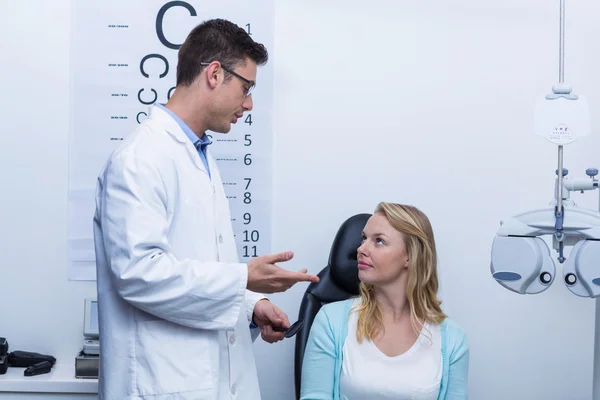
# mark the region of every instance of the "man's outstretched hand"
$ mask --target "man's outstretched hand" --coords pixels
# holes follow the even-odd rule
[[[293,253],[289,251],[284,253],[266,255],[254,258],[248,264],[248,278],[247,289],[254,292],[261,293],[269,293],[284,292],[298,282],[318,282],[319,278],[315,275],[307,274],[307,269],[303,269],[297,272],[291,271],[281,268],[275,264],[279,262],[284,262],[293,258]]]

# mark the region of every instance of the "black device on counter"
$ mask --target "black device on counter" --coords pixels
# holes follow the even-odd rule
[[[50,372],[52,367],[56,361],[55,357],[34,352],[18,351],[9,352],[9,346],[6,338],[0,336],[0,374],[6,374],[8,367],[25,367],[24,374],[26,376],[32,376]]]
[[[47,360],[51,367],[55,364],[56,360],[53,356],[32,352],[20,351],[14,351],[8,354],[8,360],[10,367],[29,367]]]
[[[6,373],[8,369],[8,361],[7,356],[0,356],[0,375],[5,374],[7,374]]]
[[[0,337],[0,357],[5,356],[8,354],[8,349],[9,347],[6,338],[2,337]]]
[[[0,375],[5,374],[6,374],[8,367],[8,358],[7,356],[9,347],[6,338],[2,337],[0,337]]]
[[[51,371],[52,364],[48,361],[43,361],[38,363],[37,363],[28,367],[24,370],[24,376],[33,376],[48,373]]]

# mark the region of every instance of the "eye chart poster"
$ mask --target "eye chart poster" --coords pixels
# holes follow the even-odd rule
[[[269,62],[258,69],[257,86],[253,91],[254,109],[237,122],[227,135],[210,132],[213,142],[211,149],[222,174],[225,191],[230,203],[232,222],[241,262],[246,262],[252,257],[270,252],[271,220],[271,161],[272,129],[271,114],[273,78],[273,0],[166,1],[162,0],[107,0],[98,3],[72,0],[71,57],[71,120],[69,146],[69,214],[68,238],[69,260],[69,280],[96,280],[93,235],[94,196],[97,177],[110,154],[147,116],[149,108],[154,103],[166,103],[175,89],[178,50],[188,34],[197,24],[211,18],[224,18],[247,30],[253,39],[264,44],[270,53]]]

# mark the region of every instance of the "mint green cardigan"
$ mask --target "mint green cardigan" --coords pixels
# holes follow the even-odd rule
[[[311,328],[303,359],[301,382],[301,400],[340,400],[340,378],[342,367],[342,360],[343,348],[348,329],[348,318],[354,297],[347,300],[331,303],[324,305],[317,314]],[[467,337],[459,325],[451,319],[447,318],[441,323],[442,375],[438,400],[468,400],[469,347]]]

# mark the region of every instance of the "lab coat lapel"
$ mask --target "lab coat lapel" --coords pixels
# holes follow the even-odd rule
[[[208,173],[199,155],[197,150],[176,121],[168,114],[156,106],[152,106],[150,109],[150,113],[149,118],[158,124],[178,142],[183,146],[184,146],[195,165],[198,168],[208,175]]]

